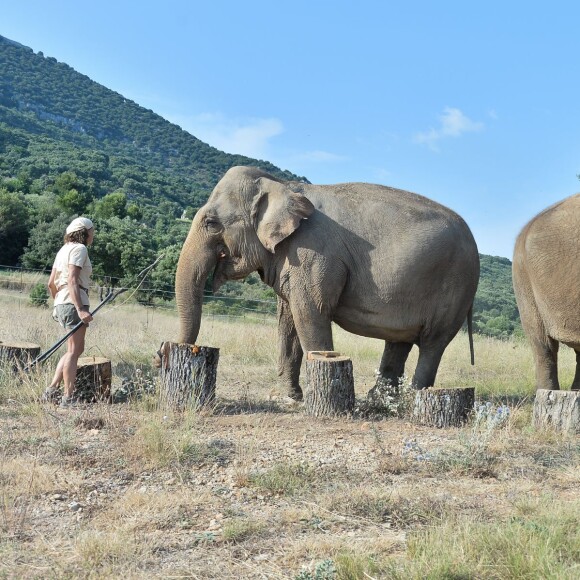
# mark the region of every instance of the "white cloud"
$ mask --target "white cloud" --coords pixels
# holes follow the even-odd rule
[[[272,140],[284,132],[284,124],[276,118],[229,118],[220,112],[206,113],[190,116],[163,114],[165,118],[181,127],[199,139],[220,150],[228,153],[245,155],[249,157],[271,161],[281,167],[292,167],[302,164],[329,164],[343,162],[349,160],[345,156],[322,150],[298,151],[283,158],[273,145]]]
[[[245,155],[250,157],[263,159],[270,156],[270,140],[284,132],[283,122],[275,118],[268,118],[230,119],[220,113],[204,113],[193,117],[172,117],[172,122],[176,123],[199,139],[220,150],[228,153]]]
[[[440,125],[438,128],[432,128],[425,132],[421,132],[415,135],[414,140],[416,143],[425,144],[436,151],[436,143],[443,139],[453,137],[458,137],[466,133],[481,131],[484,127],[484,123],[474,121],[468,118],[460,109],[447,107],[439,117]]]

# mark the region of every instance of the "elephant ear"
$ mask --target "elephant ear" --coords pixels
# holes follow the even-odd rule
[[[263,177],[256,180],[259,192],[253,200],[251,212],[251,218],[260,241],[266,249],[273,253],[276,245],[294,232],[300,224],[301,220],[309,217],[314,212],[314,205],[303,195],[291,190],[282,183]]]

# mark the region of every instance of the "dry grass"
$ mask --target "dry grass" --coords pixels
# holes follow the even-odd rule
[[[215,412],[174,414],[160,411],[153,396],[118,405],[95,405],[85,409],[63,411],[38,403],[38,396],[49,382],[56,357],[38,371],[18,380],[8,369],[0,369],[0,578],[153,578],[157,577],[218,578],[577,578],[580,564],[578,493],[580,458],[579,439],[530,428],[533,373],[530,352],[524,341],[497,341],[476,336],[476,367],[470,367],[467,337],[461,333],[446,351],[439,377],[440,386],[475,386],[479,399],[508,403],[512,414],[503,426],[470,425],[462,429],[432,430],[395,419],[372,421],[357,419],[312,420],[298,408],[285,408],[276,383],[276,322],[254,323],[205,318],[199,343],[221,347]],[[115,385],[125,380],[155,381],[151,360],[160,343],[175,336],[178,322],[173,314],[120,303],[97,316],[87,336],[87,352],[112,359]],[[0,339],[37,342],[45,349],[58,339],[58,330],[47,311],[29,307],[25,298],[0,294]],[[363,397],[372,385],[383,346],[377,341],[356,337],[336,329],[336,348],[353,358],[357,396]],[[571,381],[574,360],[569,349],[562,349],[562,378]],[[412,350],[407,373],[412,374],[417,352]]]

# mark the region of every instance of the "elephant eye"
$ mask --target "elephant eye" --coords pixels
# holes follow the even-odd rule
[[[204,223],[205,228],[210,231],[215,231],[219,229],[219,222],[213,219],[209,218],[207,218]]]

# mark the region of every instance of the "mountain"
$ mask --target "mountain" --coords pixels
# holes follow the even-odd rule
[[[481,270],[479,283],[474,305],[474,329],[479,333],[500,338],[506,338],[512,334],[521,335],[522,329],[512,284],[512,264],[509,259],[501,257],[485,255],[480,255],[480,266]]]
[[[148,206],[166,200],[173,202],[175,212],[202,203],[227,168],[237,165],[255,165],[285,179],[302,179],[287,171],[283,171],[266,161],[224,153],[208,145],[151,111],[102,86],[68,66],[18,43],[0,36],[0,153],[4,158],[0,170],[0,175],[9,176],[20,174],[29,182],[43,177],[42,187],[64,171],[74,172],[79,179],[94,180],[91,193],[98,197],[115,190],[123,190],[129,199]]]
[[[95,278],[134,287],[138,274],[162,253],[163,257],[141,292],[142,300],[171,299],[179,250],[189,227],[188,217],[204,203],[213,187],[229,167],[237,165],[255,165],[284,179],[305,180],[266,161],[224,153],[206,144],[163,118],[99,84],[68,66],[18,43],[0,36],[0,265],[22,264],[28,268],[49,269],[55,253],[62,242],[62,233],[71,216],[84,212],[96,221],[99,234],[91,251]],[[482,255],[480,283],[474,310],[475,331],[497,337],[505,337],[521,331],[511,280],[511,263],[508,259]],[[273,293],[252,276],[246,284],[228,283],[222,291],[229,299],[217,300],[212,306],[216,312],[232,312],[236,307],[247,310],[258,300],[272,300]]]

